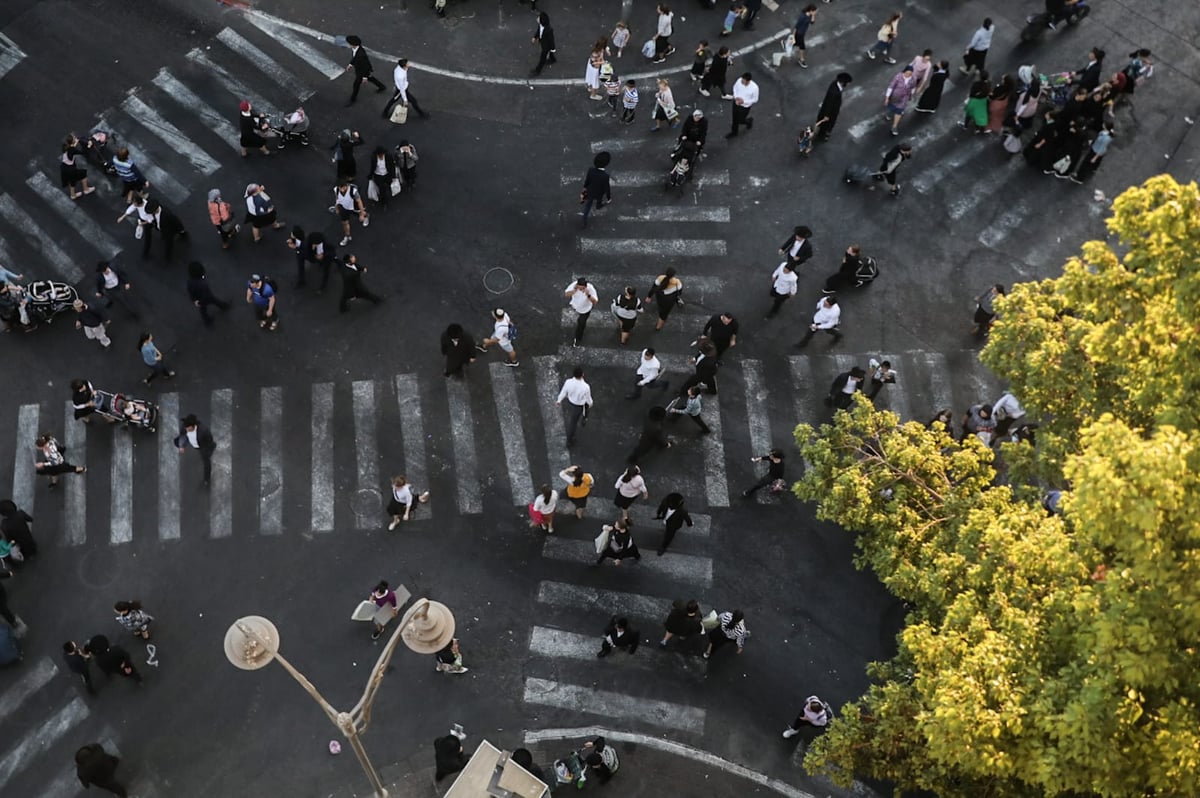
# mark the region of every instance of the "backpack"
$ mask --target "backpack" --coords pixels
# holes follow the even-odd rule
[[[264,285],[269,286],[274,294],[278,295],[278,289],[275,281],[272,276],[267,275],[263,277]]]
[[[517,339],[518,335],[517,327],[514,323],[510,321],[508,325],[508,337],[510,341],[514,341]]]

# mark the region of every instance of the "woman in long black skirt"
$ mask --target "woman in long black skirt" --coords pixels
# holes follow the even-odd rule
[[[61,447],[57,440],[48,434],[43,434],[36,439],[37,459],[35,466],[37,473],[49,477],[49,485],[52,490],[57,487],[59,480],[59,475],[66,473],[80,474],[86,472],[86,467],[76,466],[66,461],[63,452],[66,447]]]
[[[941,60],[933,70],[929,78],[929,82],[917,103],[916,111],[930,114],[935,113],[939,106],[944,86],[948,77],[950,63],[946,60]]]

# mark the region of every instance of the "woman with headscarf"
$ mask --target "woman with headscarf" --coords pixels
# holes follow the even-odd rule
[[[247,209],[246,221],[252,224],[252,235],[255,242],[261,241],[261,232],[262,228],[269,226],[273,229],[279,229],[284,226],[277,218],[276,210],[270,197],[261,184],[251,183],[246,186],[244,196]]]
[[[210,221],[216,229],[219,235],[223,249],[228,249],[233,238],[240,230],[240,226],[234,221],[231,204],[224,200],[219,189],[213,189],[208,192],[207,207]]]
[[[265,116],[254,113],[250,101],[242,100],[239,106],[240,142],[240,151],[243,158],[248,157],[248,149],[253,148],[258,149],[264,156],[270,156],[263,133],[269,129]]]

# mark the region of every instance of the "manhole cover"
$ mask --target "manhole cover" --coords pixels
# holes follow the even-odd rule
[[[115,553],[116,549],[105,546],[88,551],[80,560],[77,569],[77,573],[81,582],[92,588],[102,588],[110,586],[122,577],[121,562]]]
[[[381,495],[379,491],[372,489],[359,489],[354,495],[351,501],[351,505],[355,514],[360,517],[369,517],[373,515],[378,515],[381,511]]]
[[[485,289],[494,294],[502,294],[510,290],[516,280],[508,269],[501,267],[494,267],[485,272],[483,278],[483,282]]]

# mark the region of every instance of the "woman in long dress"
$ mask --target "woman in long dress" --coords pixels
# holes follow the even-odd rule
[[[987,108],[987,124],[985,128],[985,133],[1000,133],[1003,128],[1008,111],[1009,102],[1013,95],[1014,83],[1011,77],[1007,74],[1002,76],[999,82],[993,89],[989,97]]]
[[[928,84],[917,103],[916,111],[930,114],[935,113],[939,106],[944,86],[949,74],[949,61],[941,60],[933,69],[928,79]]]
[[[604,94],[600,90],[600,71],[605,62],[608,51],[608,39],[602,36],[594,45],[590,54],[585,74],[585,82],[591,100],[604,100]]]

